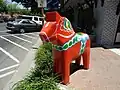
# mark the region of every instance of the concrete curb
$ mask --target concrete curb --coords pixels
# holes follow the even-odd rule
[[[67,86],[62,84],[58,84],[58,86],[60,89],[61,90],[79,90],[71,87],[69,87]]]

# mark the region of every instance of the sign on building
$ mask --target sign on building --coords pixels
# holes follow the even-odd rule
[[[38,4],[38,7],[47,7],[47,1],[45,0],[36,0]]]

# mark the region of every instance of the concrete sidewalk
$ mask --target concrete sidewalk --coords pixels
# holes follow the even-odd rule
[[[100,47],[96,48],[92,48],[91,51],[91,62],[90,69],[88,70],[79,70],[74,73],[70,76],[70,84],[67,86],[70,87],[76,88],[80,90],[120,90],[120,56],[114,53],[107,49],[104,49]]]

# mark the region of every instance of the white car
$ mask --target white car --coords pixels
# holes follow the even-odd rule
[[[34,16],[24,15],[20,15],[20,17],[19,15],[17,19],[28,19],[33,21],[40,25],[44,25],[42,24],[44,20],[44,17]]]

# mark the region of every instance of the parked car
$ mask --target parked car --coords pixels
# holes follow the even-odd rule
[[[2,16],[0,16],[0,23],[3,23],[4,21]]]
[[[25,15],[21,15],[16,18],[18,19],[28,19],[33,21],[36,22],[36,23],[41,25],[42,27],[43,23],[42,25],[44,17],[34,16]]]
[[[14,32],[18,32],[23,33],[29,31],[29,32],[32,31],[41,31],[39,30],[43,27],[42,26],[33,21],[26,19],[17,19],[16,21],[10,22],[7,23],[6,28]]]
[[[9,21],[15,21],[15,17],[12,17],[7,20]]]

